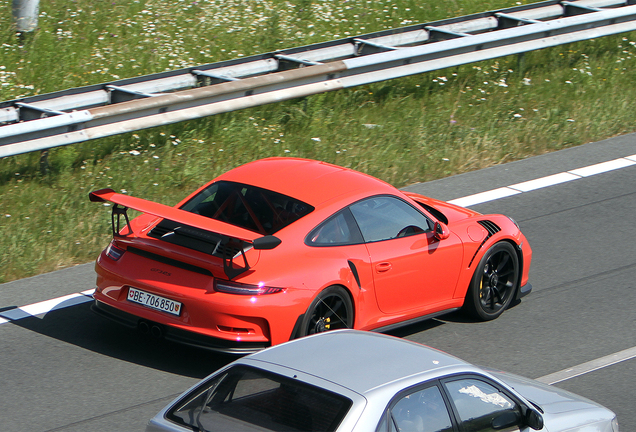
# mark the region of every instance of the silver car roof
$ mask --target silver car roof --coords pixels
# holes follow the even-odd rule
[[[317,334],[288,342],[249,356],[250,359],[279,365],[313,375],[348,388],[360,394],[365,394],[377,388],[401,381],[410,381],[410,377],[428,375],[432,378],[438,376],[442,370],[465,368],[469,370],[474,367],[455,357],[438,350],[416,343],[394,337],[376,333],[352,330],[341,330]]]

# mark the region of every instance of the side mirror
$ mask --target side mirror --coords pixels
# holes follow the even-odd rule
[[[531,428],[535,430],[539,430],[543,429],[544,423],[543,418],[540,413],[534,410],[529,408],[526,412],[526,419],[525,423]]]
[[[436,221],[434,225],[434,235],[436,239],[441,241],[446,239],[450,237],[450,232],[447,226],[443,223],[439,221]]]
[[[283,242],[277,237],[271,235],[267,235],[256,239],[253,241],[253,245],[254,249],[259,250],[269,250],[273,249]]]
[[[521,418],[520,414],[516,411],[506,411],[493,419],[491,425],[494,430],[499,430],[510,427],[519,425]]]

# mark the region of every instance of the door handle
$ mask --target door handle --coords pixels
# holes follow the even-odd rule
[[[390,262],[384,262],[376,264],[375,269],[376,267],[376,272],[380,273],[385,272],[391,270],[392,266]]]

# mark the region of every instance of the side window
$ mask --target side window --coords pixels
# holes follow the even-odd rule
[[[306,243],[310,245],[321,246],[334,246],[352,244],[358,244],[363,242],[360,232],[353,218],[349,209],[344,209],[328,219],[311,232],[306,239]]]
[[[444,383],[462,424],[462,430],[471,430],[487,432],[496,430],[492,426],[495,419],[512,419],[516,417],[518,426],[521,418],[520,409],[515,402],[495,387],[483,381],[475,379],[461,379],[453,381],[448,381]]]
[[[384,240],[421,233],[430,230],[430,224],[428,218],[407,203],[397,198],[388,196],[378,196],[361,201],[350,206],[352,212],[366,242],[372,242]]]
[[[404,432],[451,432],[453,429],[449,414],[439,389],[436,385],[422,390],[417,391],[404,397],[397,402],[391,410],[391,414],[389,420],[389,431]]]

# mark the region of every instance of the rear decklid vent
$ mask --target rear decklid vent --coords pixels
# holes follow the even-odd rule
[[[158,224],[157,226],[150,231],[149,236],[152,237],[156,238],[160,238],[171,231],[169,228],[161,224]]]
[[[161,255],[141,249],[135,247],[129,246],[127,250],[132,253],[154,261],[160,262],[166,264],[182,269],[212,277],[213,275],[211,271],[207,269],[177,260]]]
[[[180,224],[176,222],[165,219],[148,233],[148,236],[154,238],[191,249],[220,258],[230,258],[238,255],[246,244],[240,241],[232,240],[228,237],[211,232]]]

